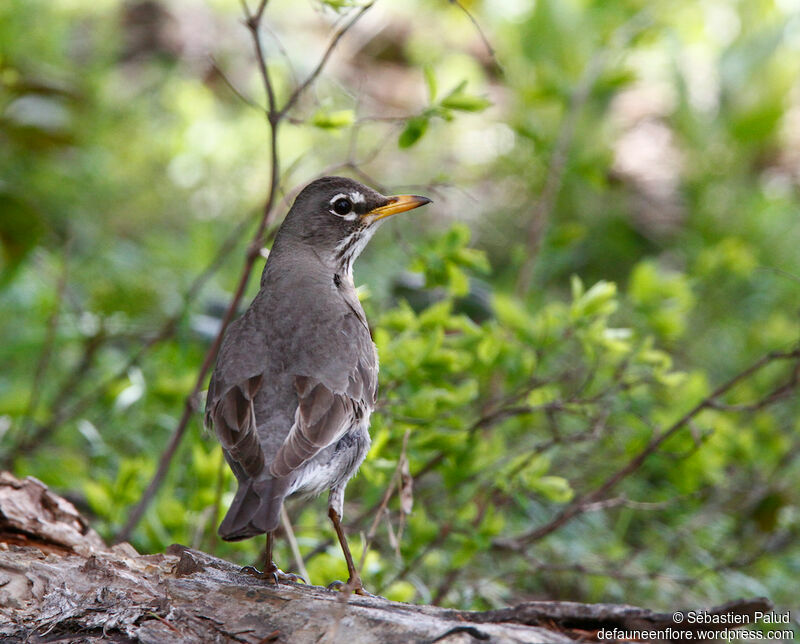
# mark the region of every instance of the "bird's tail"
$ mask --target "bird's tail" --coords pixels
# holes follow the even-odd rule
[[[239,487],[230,507],[218,530],[220,537],[227,541],[235,541],[244,539],[276,529],[280,521],[280,512],[283,500],[286,495],[289,481],[285,478],[265,478],[263,479],[247,479],[239,481]]]

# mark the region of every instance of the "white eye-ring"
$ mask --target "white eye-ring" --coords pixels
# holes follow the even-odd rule
[[[329,203],[332,207],[330,211],[333,214],[343,218],[346,220],[353,220],[358,216],[353,210],[353,204],[347,195],[341,193],[334,196]]]

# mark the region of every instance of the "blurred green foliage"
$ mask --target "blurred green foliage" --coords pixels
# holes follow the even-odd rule
[[[535,530],[599,487],[716,387],[765,354],[797,346],[800,281],[800,8],[788,0],[649,3],[626,0],[465,3],[497,52],[493,59],[472,22],[455,3],[420,1],[373,7],[278,133],[284,213],[294,189],[320,173],[360,171],[396,193],[411,188],[435,198],[434,207],[387,224],[355,267],[381,360],[381,403],[372,420],[373,450],[347,493],[346,518],[356,552],[396,471],[405,433],[414,504],[409,514],[392,498],[364,564],[367,587],[393,598],[474,607],[498,606],[529,597],[641,603],[656,607],[697,606],[762,594],[784,606],[795,604],[800,562],[800,414],[797,363],[777,362],[745,379],[676,432],[605,496],[550,533],[515,550],[507,542]],[[264,101],[238,3],[8,1],[0,8],[0,458],[19,475],[34,475],[74,499],[105,537],[113,537],[146,486],[177,419],[235,284],[265,196],[270,166],[264,114],[237,95]],[[149,553],[178,540],[248,564],[258,558],[260,540],[225,545],[214,538],[215,527],[232,495],[232,478],[197,413],[161,490],[134,534],[134,545]],[[326,2],[309,7],[270,2],[263,39],[280,104],[317,61],[336,20],[356,3]],[[290,514],[314,584],[346,574],[319,502],[289,502]],[[521,294],[519,276],[534,253],[532,287]],[[294,568],[283,542],[276,555],[284,570]],[[413,284],[400,297],[399,275]]]

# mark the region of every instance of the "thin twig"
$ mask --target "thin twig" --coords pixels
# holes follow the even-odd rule
[[[374,0],[360,9],[355,17],[337,32],[316,69],[302,85],[296,89],[281,111],[277,111],[273,86],[259,34],[260,25],[267,2],[262,0],[255,13],[251,14],[246,1],[241,1],[246,20],[246,24],[252,35],[258,66],[268,99],[269,108],[267,115],[270,140],[271,171],[268,193],[260,220],[247,253],[237,287],[224,316],[217,336],[205,355],[192,391],[186,397],[182,415],[160,459],[156,472],[139,501],[131,510],[128,520],[116,537],[116,542],[128,540],[132,532],[160,487],[164,479],[193,415],[197,409],[197,402],[208,372],[216,356],[228,325],[235,314],[245,291],[256,260],[261,256],[260,251],[268,236],[266,232],[276,216],[274,206],[279,188],[280,178],[278,148],[278,126],[294,102],[321,72],[335,46],[350,27],[374,4]]]
[[[561,124],[549,162],[542,194],[532,210],[527,229],[526,258],[519,273],[515,289],[518,296],[524,296],[529,291],[532,281],[534,267],[546,224],[551,217],[562,185],[577,122],[580,113],[587,100],[596,81],[602,71],[611,52],[604,51],[592,57],[572,94],[566,114]],[[643,9],[612,34],[610,47],[617,51],[621,50],[647,23],[649,16],[648,9]]]
[[[401,453],[398,462],[379,506],[376,512],[372,523],[366,535],[359,565],[359,573],[363,569],[369,549],[378,527],[390,500],[401,477],[401,472],[404,462],[407,457],[407,448],[410,431],[407,429],[404,435]]]
[[[281,504],[281,517],[282,525],[298,570],[300,574],[307,582],[311,580],[302,557],[299,547],[285,504]]]
[[[496,52],[479,23],[468,9],[458,0],[450,0],[450,2],[459,8],[468,18],[475,28],[495,65],[502,70],[502,67],[497,59]]]
[[[225,472],[227,465],[220,446],[217,450],[218,455],[217,478],[215,486],[215,491],[212,515],[212,520],[210,524],[211,530],[209,531],[208,544],[208,550],[212,552],[217,542],[218,535],[215,524],[218,519],[222,502],[223,489],[225,478]]]
[[[331,55],[341,39],[370,8],[375,4],[376,0],[372,1],[362,6],[359,10],[350,20],[337,30],[319,62],[316,67],[309,75],[293,92],[282,109],[279,114],[281,117],[293,108],[300,96],[316,79],[321,74]]]
[[[72,240],[68,240],[64,250],[62,261],[62,267],[59,273],[55,294],[56,294],[54,306],[48,320],[46,333],[38,361],[35,369],[28,402],[23,418],[23,424],[27,424],[33,421],[42,393],[42,386],[50,364],[56,339],[67,282],[69,262],[69,252]]]
[[[205,285],[220,268],[239,241],[243,232],[252,222],[250,216],[241,222],[226,239],[215,256],[205,269],[193,280],[183,297],[181,308],[173,315],[166,319],[155,335],[141,342],[139,347],[113,375],[92,387],[91,391],[79,398],[68,407],[65,406],[80,379],[80,374],[86,371],[86,357],[64,380],[64,385],[51,404],[49,420],[31,431],[27,436],[23,437],[0,458],[0,468],[6,468],[21,454],[30,454],[41,446],[57,428],[81,415],[97,400],[103,396],[118,381],[127,376],[131,368],[137,365],[147,353],[159,344],[173,336],[186,312]],[[92,345],[93,351],[99,349],[99,345]]]
[[[553,533],[576,516],[585,512],[588,507],[606,497],[615,486],[642,466],[645,461],[660,448],[662,444],[681,429],[702,411],[712,408],[715,401],[737,385],[768,365],[778,361],[800,360],[800,347],[793,350],[771,352],[725,382],[693,407],[666,429],[654,436],[649,443],[622,467],[607,478],[605,482],[592,492],[580,496],[548,523],[520,536],[513,538],[494,540],[493,545],[500,548],[520,551],[525,546]]]
[[[248,28],[251,32],[256,52],[257,63],[267,95],[269,108],[268,113],[268,119],[270,123],[274,128],[281,117],[276,114],[276,101],[274,91],[266,64],[266,58],[262,46],[259,31],[262,16],[267,4],[267,0],[261,0],[256,13],[251,15],[246,1],[242,0],[241,4],[246,18],[245,22]]]
[[[431,605],[438,606],[446,597],[453,585],[457,580],[463,570],[463,566],[462,567],[454,568],[444,575],[443,579],[436,591],[431,601]]]
[[[212,69],[218,74],[225,84],[234,95],[247,105],[261,112],[265,112],[265,108],[245,95],[238,89],[227,75],[217,63],[215,59],[211,55],[210,60]]]
[[[262,28],[267,31],[274,41],[279,51],[285,60],[291,78],[294,85],[298,84],[298,79],[297,74],[290,57],[286,49],[277,34],[266,24],[262,24]]]
[[[259,223],[246,256],[237,287],[223,318],[217,336],[206,354],[191,392],[186,397],[182,415],[160,459],[156,472],[136,506],[132,509],[127,522],[116,537],[116,541],[128,540],[133,530],[143,516],[144,512],[161,485],[185,433],[192,416],[197,409],[197,400],[208,372],[217,354],[228,326],[236,312],[246,289],[255,261],[259,256],[265,230],[275,217],[273,207],[278,189],[279,177],[277,146],[278,119],[274,110],[274,94],[271,80],[263,55],[258,32],[261,18],[267,1],[262,1],[256,14],[250,15],[245,1],[243,4],[248,26],[252,34],[257,55],[259,67],[269,100],[270,110],[267,116],[270,134],[271,170],[271,179],[267,197]]]
[[[550,157],[543,191],[532,209],[527,228],[526,259],[519,273],[516,288],[517,295],[523,296],[529,291],[533,277],[533,270],[546,224],[551,217],[562,185],[571,146],[578,117],[602,68],[603,56],[593,56],[586,68],[572,96]]]

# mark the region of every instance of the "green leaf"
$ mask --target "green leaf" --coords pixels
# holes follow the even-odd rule
[[[466,273],[454,264],[448,263],[446,268],[447,272],[449,289],[452,295],[459,297],[466,296],[469,292],[469,282]]]
[[[407,122],[406,126],[399,136],[398,145],[401,148],[408,148],[415,144],[425,133],[428,127],[429,119],[427,115],[422,115],[410,118]]]
[[[320,110],[311,118],[311,124],[319,128],[327,130],[334,130],[344,128],[350,126],[354,121],[354,112],[351,110],[341,110],[329,112]]]
[[[463,81],[440,102],[440,106],[447,109],[470,112],[481,112],[492,104],[487,98],[475,95],[468,94],[464,91],[467,85],[467,81]]]
[[[583,294],[583,286],[579,279],[573,278],[572,288],[574,300],[571,311],[572,319],[577,320],[581,318],[606,317],[615,311],[617,307],[616,297],[617,288],[615,283],[602,280],[597,282],[587,291]]]
[[[481,112],[493,104],[485,97],[463,94],[455,94],[445,98],[440,104],[443,107],[454,110],[470,112]]]
[[[532,482],[532,488],[546,498],[551,501],[558,503],[565,503],[573,499],[574,493],[569,483],[566,478],[555,476],[542,476],[537,480]]]
[[[481,340],[478,345],[476,350],[476,354],[479,360],[484,364],[491,364],[496,360],[502,348],[502,340],[495,335],[487,333]]]
[[[357,5],[357,0],[319,0],[322,5],[330,8],[334,10],[335,12],[340,13]]]
[[[20,198],[8,192],[0,192],[0,251],[0,286],[11,280],[19,266],[28,254],[38,243],[44,231],[44,225],[41,215],[30,205]]]
[[[115,504],[111,490],[106,482],[88,480],[83,483],[83,489],[88,503],[93,512],[99,516],[106,518],[110,516]]]
[[[437,83],[433,69],[431,65],[427,64],[423,66],[423,72],[428,92],[429,102],[433,103],[435,101],[437,93]]]

